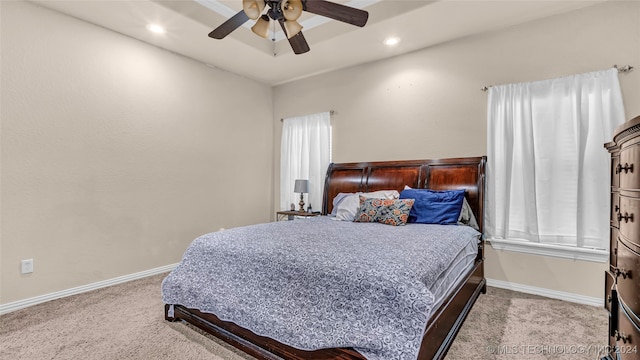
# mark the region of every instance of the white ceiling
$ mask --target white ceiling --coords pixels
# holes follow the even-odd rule
[[[242,9],[242,0],[65,0],[31,0],[41,5],[177,53],[196,59],[205,63],[267,84],[274,85],[337,69],[398,55],[470,35],[494,30],[596,4],[608,0],[442,0],[438,1],[408,0],[332,0],[343,4],[369,11],[369,22],[362,28],[310,14],[304,14],[299,21],[304,26],[303,33],[312,51],[301,55],[294,55],[288,43],[280,31],[275,33],[276,41],[260,38],[251,32],[252,19],[222,40],[210,39],[207,34]],[[150,22],[165,26],[167,33],[160,35],[149,32],[146,27]],[[390,47],[383,44],[384,39],[391,36],[402,39],[398,45]]]

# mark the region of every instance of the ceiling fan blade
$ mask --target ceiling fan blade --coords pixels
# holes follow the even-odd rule
[[[212,38],[218,39],[222,39],[249,20],[249,18],[244,11],[240,11],[240,12],[233,16],[211,32],[207,35]]]
[[[323,0],[303,0],[303,10],[316,14],[347,23],[361,27],[362,27],[367,23],[369,12],[335,3]]]
[[[305,53],[311,50],[308,44],[301,31],[294,36],[288,39],[289,42],[293,50],[296,55]],[[284,19],[277,22],[279,22],[285,34],[287,33],[284,24]]]

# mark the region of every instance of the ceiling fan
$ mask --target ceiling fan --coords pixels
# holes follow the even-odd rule
[[[310,48],[301,31],[303,27],[297,21],[301,14],[305,11],[361,27],[365,25],[368,19],[368,12],[347,6],[323,0],[243,0],[243,9],[211,32],[208,36],[217,39],[222,39],[250,19],[257,20],[252,28],[253,32],[262,37],[268,38],[270,18],[279,23],[287,37],[290,44],[295,54],[302,54],[308,52]],[[267,12],[263,11],[268,7]]]

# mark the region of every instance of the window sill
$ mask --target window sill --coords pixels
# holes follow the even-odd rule
[[[520,241],[497,239],[486,239],[495,250],[503,250],[522,253],[546,256],[560,258],[586,261],[602,263],[607,263],[609,259],[609,252],[605,250],[588,249],[580,248],[575,248],[567,246],[543,244]]]

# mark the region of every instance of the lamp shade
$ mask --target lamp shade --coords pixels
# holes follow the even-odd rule
[[[284,21],[284,26],[286,30],[286,34],[289,39],[296,35],[301,31],[303,27],[296,21]]]
[[[283,15],[286,20],[293,21],[297,20],[301,15],[303,11],[303,5],[301,0],[284,0],[281,4],[281,10]]]
[[[309,184],[308,180],[304,180],[299,179],[295,180],[294,191],[296,193],[308,193]]]
[[[256,34],[264,38],[267,38],[269,34],[269,17],[266,15],[262,15],[257,21],[253,27],[252,26],[252,31]]]
[[[243,0],[243,9],[246,15],[251,19],[256,20],[260,15],[264,9],[266,5],[264,0]]]

